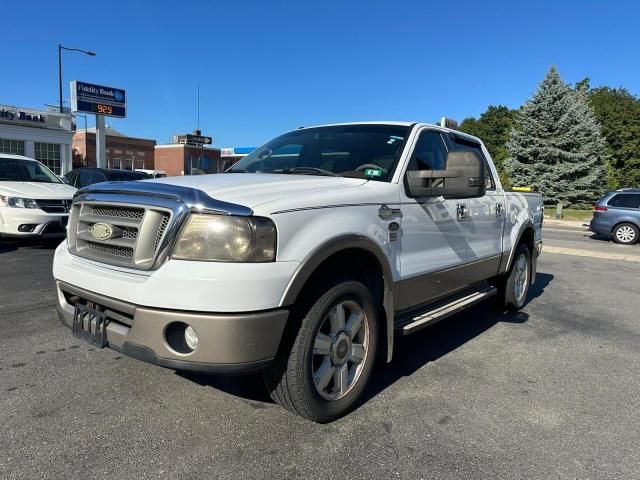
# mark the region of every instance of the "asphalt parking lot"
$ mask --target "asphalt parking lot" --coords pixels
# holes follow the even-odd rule
[[[98,350],[76,339],[57,321],[50,268],[54,245],[0,243],[0,478],[243,478],[493,478],[637,478],[640,471],[640,302],[640,262],[545,252],[540,262],[538,280],[522,313],[501,316],[488,305],[480,305],[397,343],[394,362],[379,371],[364,403],[350,415],[329,425],[316,425],[289,414],[268,401],[257,377],[213,377],[184,375],[136,361],[108,349]],[[570,248],[618,253],[618,246],[549,227],[547,246],[578,242]],[[640,254],[640,245],[623,251],[630,255]]]

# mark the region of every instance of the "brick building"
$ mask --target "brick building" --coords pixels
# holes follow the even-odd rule
[[[178,135],[174,136],[174,143],[163,145],[156,145],[155,152],[156,170],[164,170],[167,176],[186,175],[195,175],[221,173],[233,164],[238,159],[223,156],[220,149],[205,145],[202,146],[186,143],[190,141],[189,137],[202,137],[200,130],[195,130],[192,135]]]
[[[107,168],[132,170],[139,169],[147,169],[151,170],[158,169],[155,165],[155,154],[156,140],[129,137],[107,126],[106,131],[106,154]],[[96,167],[96,137],[95,128],[86,129],[77,130],[73,137],[73,167]]]

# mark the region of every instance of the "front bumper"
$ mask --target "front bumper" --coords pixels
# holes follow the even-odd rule
[[[49,214],[39,209],[33,209],[11,208],[4,207],[0,209],[0,236],[9,237],[31,238],[36,237],[64,237],[66,234],[66,226],[69,214]],[[22,232],[17,229],[21,225],[36,225],[32,232]]]
[[[72,328],[75,303],[88,303],[105,312],[108,323],[106,329],[108,346],[127,355],[153,364],[178,370],[219,373],[244,373],[261,369],[269,365],[276,355],[288,317],[288,310],[284,309],[245,313],[215,313],[149,308],[128,303],[57,281],[57,309],[60,320],[68,327]],[[199,346],[191,353],[180,353],[170,346],[165,335],[170,324],[180,322],[192,326],[198,334]]]

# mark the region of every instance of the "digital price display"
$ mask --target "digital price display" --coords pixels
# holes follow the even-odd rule
[[[98,85],[77,81],[71,81],[72,111],[121,118],[126,118],[126,94],[125,90],[117,88]]]

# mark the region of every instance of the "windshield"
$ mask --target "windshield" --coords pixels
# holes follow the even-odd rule
[[[0,181],[36,182],[51,183],[63,183],[50,169],[38,162],[33,160],[26,160],[0,157]]]
[[[384,181],[389,181],[410,130],[409,126],[381,125],[345,125],[300,129],[278,137],[253,152],[235,164],[227,173],[242,173],[246,172],[321,175],[353,177]]]

